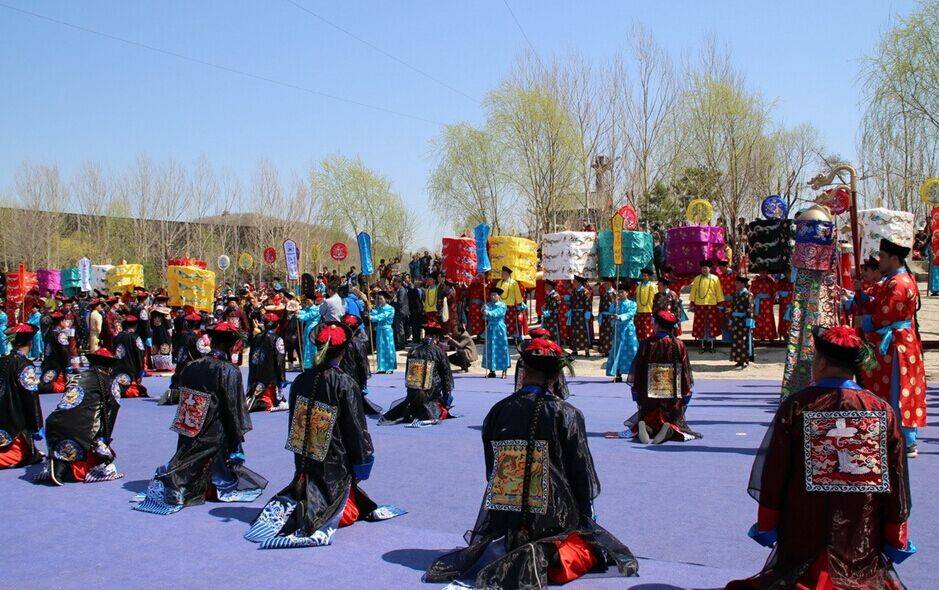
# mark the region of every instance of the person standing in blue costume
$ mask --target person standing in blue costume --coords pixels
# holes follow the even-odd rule
[[[6,333],[8,326],[8,315],[0,309],[0,356],[6,355],[10,352],[9,343]],[[2,307],[4,300],[0,298],[0,307]]]
[[[310,369],[314,367],[316,351],[312,345],[311,335],[316,326],[320,323],[321,316],[318,306],[313,304],[312,300],[304,299],[303,306],[297,316],[302,325],[303,343],[302,347],[303,353],[303,369]]]
[[[939,264],[935,264],[939,259],[939,253],[933,252],[932,242],[928,241],[926,246],[925,255],[929,264],[929,271],[927,289],[929,296],[939,296]]]
[[[42,316],[38,308],[34,308],[27,321],[27,323],[35,327],[36,331],[33,337],[32,344],[29,357],[34,360],[42,357],[44,344],[42,334],[42,328],[41,324],[42,320]]]
[[[394,308],[387,302],[391,297],[387,291],[378,291],[377,296],[377,304],[369,313],[375,336],[377,356],[377,373],[382,374],[392,374],[397,365],[397,360],[393,333]]]
[[[507,307],[501,300],[503,289],[493,286],[490,290],[490,300],[482,311],[486,322],[486,333],[483,363],[483,368],[488,369],[487,378],[496,378],[496,371],[502,371],[501,378],[505,379],[507,370],[512,362],[509,351],[506,324],[506,317]]]
[[[628,297],[630,285],[626,282],[619,284],[616,301],[607,312],[614,322],[613,326],[614,330],[612,343],[608,357],[606,368],[606,374],[614,377],[614,382],[623,382],[622,375],[629,372],[638,348],[638,341],[634,319],[637,312],[637,304]]]

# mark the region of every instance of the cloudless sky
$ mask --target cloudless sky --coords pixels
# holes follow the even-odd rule
[[[443,123],[483,121],[481,98],[498,83],[528,44],[503,0],[453,1],[414,0],[353,2],[294,1],[461,92],[428,79],[329,26],[285,0],[109,1],[56,2],[0,0],[0,188],[9,186],[20,161],[57,163],[70,176],[84,160],[93,160],[120,172],[140,153],[159,161],[171,157],[188,164],[204,154],[218,168],[235,172],[247,187],[258,158],[268,158],[280,168],[284,182],[328,154],[360,155],[368,165],[387,176],[420,220],[415,246],[435,246],[446,229],[428,211],[425,184],[431,163],[429,143]],[[577,52],[598,64],[626,47],[631,24],[641,21],[676,58],[695,51],[709,34],[728,47],[750,85],[774,102],[774,119],[783,124],[814,123],[829,150],[853,160],[860,115],[859,60],[872,51],[895,15],[907,15],[916,5],[913,0],[795,1],[595,1],[507,0],[534,48],[542,57]],[[215,64],[419,118],[409,118],[238,75],[102,37],[10,10],[7,5]]]

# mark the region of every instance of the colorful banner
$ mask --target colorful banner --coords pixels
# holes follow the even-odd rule
[[[240,254],[238,261],[239,268],[244,271],[248,271],[252,269],[254,265],[254,259],[252,255],[248,252],[244,252]]]
[[[191,306],[197,310],[209,312],[213,311],[213,307],[215,287],[215,272],[194,267],[180,266],[169,266],[167,270],[168,293],[170,298],[169,303],[171,307]]]
[[[144,282],[143,266],[140,264],[128,264],[124,263],[113,267],[106,275],[106,281],[107,287],[110,292],[130,292],[136,286],[142,286]]]
[[[476,244],[477,262],[477,273],[483,273],[491,270],[491,263],[488,250],[488,244],[490,233],[490,226],[485,223],[481,223],[474,228],[474,236]]]
[[[622,234],[625,224],[625,220],[622,213],[618,212],[613,215],[611,222],[613,245],[613,257],[614,265],[618,266],[623,264],[623,249]]]
[[[223,254],[218,257],[217,262],[217,267],[223,271],[227,270],[230,266],[230,259],[227,255]]]
[[[91,282],[92,278],[92,267],[90,259],[83,257],[78,261],[78,265],[80,285],[80,289],[87,292],[92,290]]]
[[[330,256],[333,260],[337,262],[341,262],[345,260],[348,256],[348,247],[345,243],[341,242],[335,242],[330,248]]]
[[[361,275],[370,276],[374,273],[374,269],[372,259],[372,247],[371,238],[369,234],[365,232],[360,232],[356,238],[360,254],[361,270]]]
[[[291,239],[284,240],[283,246],[286,270],[288,280],[299,280],[300,276],[299,269],[299,249],[295,241]]]

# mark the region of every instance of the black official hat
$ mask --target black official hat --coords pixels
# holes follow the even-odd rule
[[[886,238],[881,238],[879,249],[888,254],[894,255],[904,261],[911,251],[910,247],[905,247],[891,241]]]
[[[864,352],[863,343],[855,330],[848,326],[836,326],[829,328],[815,326],[812,331],[816,352],[840,365],[853,366],[861,362]]]

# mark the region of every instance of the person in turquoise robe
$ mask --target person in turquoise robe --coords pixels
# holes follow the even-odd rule
[[[6,331],[8,327],[8,315],[0,309],[0,356],[4,356],[10,353],[10,347]],[[1,299],[0,303],[2,303]]]
[[[299,322],[301,322],[303,338],[302,344],[303,356],[303,369],[312,369],[315,364],[316,348],[312,343],[311,337],[314,330],[319,323],[321,317],[318,306],[307,300],[308,304],[299,311],[297,317]]]
[[[484,354],[482,366],[489,371],[487,378],[496,378],[496,371],[501,371],[503,380],[511,363],[508,345],[507,331],[505,321],[507,310],[506,304],[501,301],[502,289],[493,286],[490,290],[490,300],[483,310],[483,315],[486,322],[486,332]]]
[[[638,342],[634,320],[637,309],[637,304],[628,297],[629,285],[623,282],[618,288],[617,299],[610,307],[608,311],[608,317],[612,317],[614,324],[613,339],[606,365],[606,375],[615,377],[613,382],[622,382],[622,375],[629,373],[638,348]]]
[[[377,305],[369,311],[369,316],[374,330],[377,352],[377,372],[391,374],[396,367],[397,361],[393,330],[394,308],[386,302],[390,299],[390,294],[381,290],[377,295]]]
[[[41,321],[42,317],[38,309],[34,309],[27,321],[27,323],[35,327],[37,330],[33,338],[32,346],[30,352],[30,358],[37,359],[43,355],[43,349],[44,345],[42,335],[42,330]]]
[[[939,295],[939,265],[934,264],[934,255],[931,243],[928,243],[926,249],[925,256],[929,263],[929,270],[927,290],[929,296],[935,296]]]

